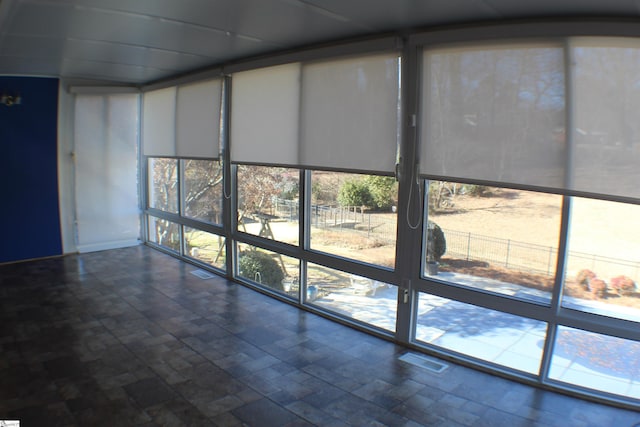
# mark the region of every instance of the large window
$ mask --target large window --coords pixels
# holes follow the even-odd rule
[[[238,230],[265,238],[296,245],[299,239],[299,170],[294,169],[258,166],[239,165],[237,169],[238,195]]]
[[[149,207],[172,213],[178,213],[178,160],[167,158],[149,158],[148,165],[148,203]]]
[[[299,261],[293,258],[271,251],[244,244],[238,244],[238,276],[268,288],[279,293],[289,296],[298,300],[299,296]]]
[[[210,265],[221,270],[225,270],[226,264],[226,252],[225,237],[186,226],[184,228],[185,255],[192,258]]]
[[[547,325],[542,322],[431,295],[420,292],[417,305],[416,339],[442,348],[497,364],[534,374],[539,372]]]
[[[570,229],[568,244],[568,253],[562,303],[564,307],[602,315],[640,321],[640,295],[638,287],[640,280],[640,222],[640,205],[635,205],[574,197],[571,204]]]
[[[179,224],[152,216],[148,216],[148,237],[149,241],[167,249],[171,250],[177,253],[180,253],[180,228]]]
[[[640,44],[637,39],[576,37],[562,41],[492,42],[427,46],[422,51],[419,109],[419,173],[425,180],[425,194],[419,301],[413,306],[417,309],[416,341],[574,386],[638,399],[639,391],[636,359],[640,348],[631,322],[640,322],[640,234],[639,219],[640,145],[638,121],[632,117],[640,106]],[[520,300],[508,306],[510,315],[497,310],[513,298]],[[429,295],[433,286],[450,299]],[[546,321],[532,319],[553,319],[548,343]],[[483,291],[475,297],[469,291]]]
[[[310,245],[311,249],[392,269],[395,268],[395,260],[397,221],[396,207],[397,203],[397,184],[393,177],[344,173],[313,171],[311,181],[310,232]]]
[[[184,186],[183,195],[183,207],[184,216],[206,222],[216,224],[222,224],[223,172],[222,168],[219,162],[210,160],[201,160],[189,159],[183,161]]]
[[[306,302],[336,313],[342,316],[363,322],[395,333],[396,325],[398,287],[386,283],[311,263],[307,263],[307,279]]]
[[[426,250],[424,274],[436,279],[528,300],[549,303],[554,286],[559,238],[562,197],[557,195],[502,188],[441,181],[427,181],[428,219],[425,229]]]
[[[402,74],[394,40],[377,45],[366,55],[313,56],[309,52],[294,62],[250,69],[250,62],[230,66],[231,79],[157,90],[145,97],[145,111],[152,118],[142,123],[147,169],[147,240],[201,266],[206,265],[287,301],[365,327],[490,368],[580,391],[602,391],[639,404],[638,334],[633,325],[640,323],[640,200],[640,128],[634,114],[640,107],[640,43],[632,38],[526,38],[502,41],[480,30],[481,37],[467,44],[446,42],[446,35],[423,34],[409,40],[419,56],[415,69]],[[400,86],[413,96],[400,100]],[[199,128],[199,123],[212,115],[214,120]],[[221,117],[215,105],[223,99]]]
[[[638,342],[566,327],[559,327],[556,338],[549,376],[553,379],[591,389],[634,398],[640,400],[640,364],[637,356],[640,352],[640,343]]]

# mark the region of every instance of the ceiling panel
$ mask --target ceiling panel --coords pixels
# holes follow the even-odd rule
[[[506,0],[483,0],[484,2],[501,11],[503,16],[511,18],[559,17],[574,16],[638,16],[638,2],[634,0],[539,0],[527,2],[526,7],[522,7],[522,5],[517,2]]]
[[[223,31],[208,27],[159,18],[102,9],[82,8],[56,4],[25,4],[14,17],[9,28],[9,34],[27,34],[63,38],[67,37],[81,40],[104,41],[169,50],[207,56],[217,61],[232,49],[242,55],[255,52],[265,45],[262,41],[239,37],[232,37]]]
[[[638,0],[540,0],[533,2],[505,0],[177,0],[0,0],[0,73],[16,75],[25,74],[100,79],[111,82],[141,84],[236,59],[355,36],[447,24],[530,17],[575,16],[610,16],[639,17]]]
[[[332,10],[352,22],[381,31],[420,27],[443,24],[454,22],[460,23],[471,21],[477,21],[500,18],[501,15],[496,8],[480,0],[426,0],[422,1],[408,0],[368,0],[364,8],[362,2],[335,0],[305,0],[309,3]]]

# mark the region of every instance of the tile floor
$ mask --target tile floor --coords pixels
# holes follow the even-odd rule
[[[0,266],[0,419],[20,419],[22,426],[313,426],[611,426],[632,427],[640,424],[640,414],[533,388],[453,364],[439,375],[397,359],[408,350],[301,310],[217,277],[205,281],[189,273],[196,268],[145,246]]]

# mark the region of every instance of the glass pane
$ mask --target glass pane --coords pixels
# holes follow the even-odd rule
[[[185,249],[185,254],[190,257],[211,265],[222,270],[226,270],[226,259],[225,238],[221,236],[188,227],[184,227]]]
[[[223,169],[218,161],[206,160],[184,160],[184,215],[191,218],[215,224],[222,224],[222,215]]]
[[[572,201],[568,242],[568,251],[562,302],[563,307],[630,320],[640,321],[640,293],[638,287],[640,280],[640,225],[640,205],[636,205],[574,197]]]
[[[396,207],[397,203],[397,184],[393,177],[329,172],[313,171],[311,183],[312,189],[312,199],[310,211],[310,223],[311,249],[392,269],[395,268],[395,260],[397,221]]]
[[[278,292],[292,297],[298,300],[299,288],[299,260],[270,251],[244,244],[238,243],[238,274],[239,276],[264,286]]]
[[[173,251],[180,252],[180,240],[179,225],[170,221],[158,218],[152,216],[148,216],[148,237],[149,241],[157,244]]]
[[[395,333],[396,327],[397,299],[398,291],[397,286],[318,265],[307,263],[307,302],[321,307],[328,310],[345,316]]]
[[[538,302],[549,303],[554,283],[561,217],[562,196],[535,192],[431,180],[428,187],[428,215],[425,274],[445,281]]]
[[[277,240],[286,243],[297,245],[299,238],[299,170],[295,169],[240,165],[238,169],[238,230],[269,239]]]
[[[539,370],[546,333],[547,323],[488,309],[419,292],[417,313],[416,340],[504,366],[537,375]]]
[[[420,161],[421,173],[426,174],[561,188],[564,184],[564,169],[565,151],[564,130],[565,108],[563,50],[561,46],[550,44],[527,44],[521,43],[472,46],[425,50],[423,68],[422,144]]]
[[[549,377],[564,382],[588,388],[634,398],[640,398],[640,360],[637,356],[640,352],[640,342],[559,326],[551,363]]]
[[[149,207],[173,213],[178,213],[178,161],[175,159],[161,158],[148,158],[148,183],[149,187],[148,192],[148,201]]]

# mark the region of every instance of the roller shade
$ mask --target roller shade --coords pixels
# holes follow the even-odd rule
[[[301,67],[298,62],[284,65],[234,73],[232,79],[231,124],[231,158],[234,162],[297,165],[299,160],[298,151],[299,108],[300,98],[300,73]]]
[[[142,135],[143,154],[147,156],[176,156],[175,135],[175,109],[176,87],[170,87],[144,93],[143,100]]]
[[[560,45],[520,44],[501,45],[424,50],[423,54],[420,173],[431,175],[558,188],[564,186],[567,152],[564,140],[565,116],[565,89],[563,49]]]
[[[140,233],[138,199],[137,150],[139,106],[137,94],[97,95],[85,95],[77,94],[75,102],[74,139],[75,151],[75,178],[77,225],[77,247],[80,252],[85,252],[115,248],[139,244]]]
[[[222,82],[220,78],[177,86],[146,92],[144,95],[143,126],[143,153],[148,156],[168,157],[175,156],[190,158],[217,158],[219,154],[220,122]]]
[[[236,73],[233,77],[231,120],[231,155],[234,162],[257,163],[384,172],[393,172],[395,165],[397,148],[399,99],[398,58],[395,52],[334,60],[292,64]]]
[[[574,190],[640,199],[640,121],[637,116],[640,109],[640,41],[636,39],[610,38],[576,38],[570,40],[572,61],[573,103],[574,130],[572,136],[572,166],[569,187]]]
[[[561,45],[525,44],[491,45],[423,50],[420,171],[423,175],[536,186],[572,193],[582,193],[640,199],[640,123],[637,119],[637,112],[640,108],[640,42],[636,39],[612,37],[575,37]],[[564,63],[564,57],[571,57],[570,66]],[[565,123],[565,117],[570,117],[571,123]],[[566,85],[572,89],[565,94]]]

